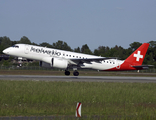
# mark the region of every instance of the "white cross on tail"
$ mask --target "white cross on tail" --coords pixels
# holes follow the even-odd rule
[[[137,51],[137,54],[134,54],[134,57],[136,57],[136,61],[139,61],[140,58],[143,58],[143,55],[139,54],[141,53],[141,51]]]

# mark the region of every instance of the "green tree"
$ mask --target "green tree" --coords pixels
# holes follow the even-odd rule
[[[52,45],[48,44],[50,43],[44,42],[40,44],[40,46],[45,47],[52,48]]]
[[[68,51],[72,51],[71,47],[70,46],[69,47],[67,43],[60,40],[58,40],[58,42],[52,44],[52,47],[56,49],[67,50]]]
[[[143,44],[139,42],[134,42],[130,44],[130,49],[131,47],[132,51],[134,51]]]
[[[111,51],[110,57],[117,57],[117,58],[122,60],[126,59],[126,57],[125,53],[126,53],[124,49],[120,46],[118,46],[116,45],[115,47],[110,49],[110,53]]]
[[[95,55],[105,57],[109,57],[109,53],[110,49],[107,45],[107,47],[103,46],[99,46],[98,49],[95,49],[94,52]]]
[[[93,54],[89,48],[87,44],[83,45],[81,49],[81,53],[89,54]]]
[[[156,41],[152,41],[148,42],[150,43],[147,53],[149,56],[151,52],[153,54],[151,54],[155,62],[156,60],[156,53],[155,55],[156,51]]]
[[[5,37],[0,37],[0,54],[4,54],[1,52],[6,48],[12,46],[12,42],[11,42],[9,37],[3,36]]]
[[[156,41],[151,41],[149,42],[150,44],[145,57],[144,64],[150,64],[155,66],[156,68],[156,53],[155,55],[156,51]]]
[[[8,60],[4,60],[3,65],[4,66],[9,66],[10,65]]]
[[[33,43],[30,44],[32,45],[39,45],[33,42]]]
[[[34,61],[36,62],[28,63],[28,66],[39,66],[39,61]]]
[[[31,41],[25,36],[23,36],[18,43],[29,44],[31,44]]]
[[[77,48],[76,49],[75,47],[74,52],[80,53],[81,51],[79,47]]]
[[[12,41],[11,45],[12,43],[12,46],[19,43],[17,42],[19,41]]]
[[[150,41],[149,44],[150,42],[149,48],[156,48],[156,41]]]
[[[2,46],[6,48],[6,47],[10,47],[12,42],[11,42],[9,37],[4,36],[4,37],[1,38],[0,42]]]

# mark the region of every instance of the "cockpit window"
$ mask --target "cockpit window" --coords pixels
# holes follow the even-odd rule
[[[14,45],[11,47],[15,48],[19,48],[19,46],[18,45]]]

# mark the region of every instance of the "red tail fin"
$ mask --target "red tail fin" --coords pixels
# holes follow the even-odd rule
[[[127,62],[132,64],[130,65],[142,65],[142,63],[146,54],[147,50],[149,46],[149,43],[145,43],[143,44],[135,51],[125,60]]]

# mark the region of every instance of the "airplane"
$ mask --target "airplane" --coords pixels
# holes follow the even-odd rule
[[[19,57],[30,59],[40,61],[39,63],[41,67],[57,68],[65,70],[65,75],[70,75],[69,67],[73,69],[73,75],[78,77],[79,73],[77,70],[78,68],[97,69],[95,70],[106,71],[119,71],[138,70],[146,69],[151,65],[142,65],[144,59],[148,48],[149,47],[149,43],[144,43],[136,50],[125,60],[119,60],[115,58],[107,57],[103,57],[92,55],[85,54],[56,49],[38,46],[26,44],[16,44],[11,47],[7,48],[4,51],[3,49],[3,53],[7,54],[7,55]]]

